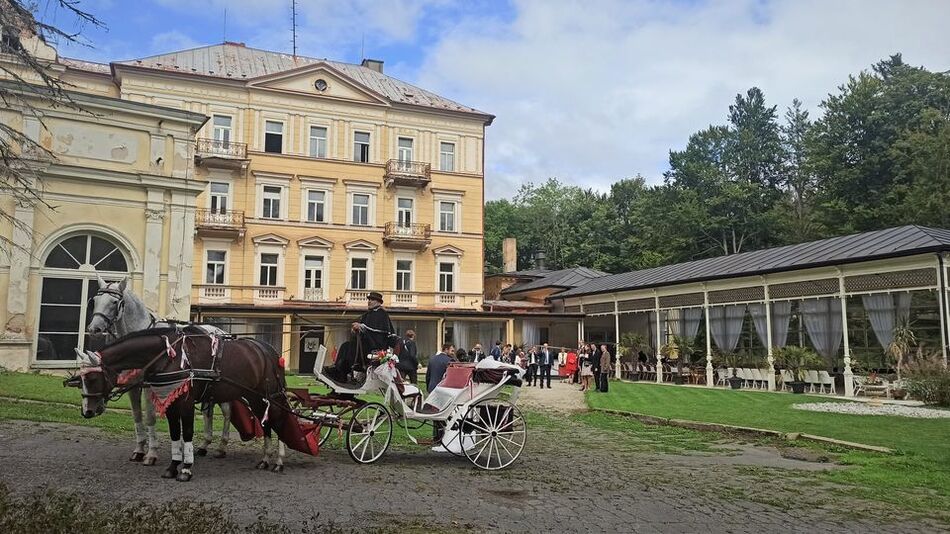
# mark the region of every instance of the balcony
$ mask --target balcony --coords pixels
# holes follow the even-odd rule
[[[431,243],[431,228],[429,224],[419,224],[401,225],[396,222],[387,222],[384,228],[383,241],[392,248],[397,249],[422,250],[426,249]]]
[[[195,155],[196,164],[208,167],[244,170],[249,162],[247,155],[247,144],[226,140],[221,140],[206,138],[200,138],[196,140]]]
[[[458,294],[452,293],[437,293],[436,296],[436,305],[444,307],[454,307],[458,305],[460,299]]]
[[[395,307],[415,307],[417,302],[416,294],[408,291],[397,291],[391,294],[391,305]]]
[[[259,286],[254,289],[254,298],[255,304],[273,305],[282,303],[284,294],[284,287],[266,286]]]
[[[316,302],[325,300],[323,288],[316,288],[313,287],[309,288],[304,288],[302,300],[309,302]]]
[[[346,303],[348,304],[361,305],[365,306],[370,292],[369,290],[346,290]]]
[[[202,209],[197,209],[195,217],[195,222],[196,234],[203,237],[223,238],[240,240],[244,237],[245,231],[244,211],[226,211]]]
[[[386,168],[385,179],[388,186],[407,186],[425,188],[431,181],[430,171],[431,167],[429,163],[392,159],[387,162]]]
[[[230,289],[228,286],[220,285],[199,285],[199,302],[204,303],[220,303],[230,301]]]

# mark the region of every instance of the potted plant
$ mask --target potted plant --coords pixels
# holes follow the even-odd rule
[[[918,344],[915,334],[906,319],[901,319],[900,323],[893,329],[893,337],[886,350],[886,354],[895,364],[898,384],[902,379],[901,375],[903,364],[911,353],[913,347]]]
[[[731,376],[726,380],[729,382],[731,389],[741,389],[743,383],[743,379],[736,376],[736,370],[740,365],[741,357],[733,352],[723,355],[722,359],[726,366],[731,369]]]
[[[668,361],[676,363],[678,371],[673,378],[674,384],[683,384],[683,380],[681,371],[682,365],[680,354],[681,349],[676,336],[671,336],[666,344],[663,345],[660,349],[660,354]]]
[[[637,356],[639,352],[646,344],[646,339],[641,333],[627,332],[621,336],[621,343],[620,352],[623,357],[629,359],[635,370],[638,363]],[[638,380],[638,373],[633,371],[628,378],[633,381]]]
[[[806,384],[805,379],[805,371],[819,369],[826,362],[815,352],[807,348],[794,345],[790,345],[780,348],[776,348],[773,352],[773,358],[792,374],[793,380],[789,384],[794,394],[800,394],[804,393]]]

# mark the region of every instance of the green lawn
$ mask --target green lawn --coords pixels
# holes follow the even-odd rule
[[[793,409],[791,404],[828,401],[827,397],[718,389],[675,387],[641,383],[612,383],[608,394],[589,393],[587,399],[590,407],[629,411],[662,417],[728,424],[790,432],[809,433],[838,439],[888,447],[925,456],[942,463],[950,463],[950,420],[926,419],[886,416],[866,416],[811,412]]]
[[[815,476],[840,485],[836,491],[890,504],[903,509],[929,515],[934,510],[950,511],[950,419],[918,419],[889,416],[866,416],[809,412],[791,408],[791,404],[829,400],[823,397],[716,389],[676,387],[642,383],[612,383],[608,394],[588,393],[587,400],[590,407],[635,412],[654,416],[734,425],[790,432],[801,432],[896,449],[898,454],[889,455],[828,447],[821,447],[835,453],[839,462],[854,466],[850,469],[830,471]]]

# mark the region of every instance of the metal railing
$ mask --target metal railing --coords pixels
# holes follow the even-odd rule
[[[245,224],[244,215],[244,211],[226,211],[202,209],[196,209],[196,225],[200,227],[203,226],[225,228],[243,228]]]
[[[397,222],[390,221],[385,224],[383,238],[386,239],[426,240],[431,240],[431,228],[429,224],[416,223],[408,225],[401,225]]]
[[[196,154],[200,157],[221,157],[239,159],[247,159],[247,144],[236,142],[229,140],[223,140],[208,138],[200,138],[196,140]]]
[[[398,180],[402,182],[412,182],[427,183],[430,181],[431,165],[426,162],[421,162],[395,159],[391,159],[387,162],[386,169],[386,177],[391,180]]]

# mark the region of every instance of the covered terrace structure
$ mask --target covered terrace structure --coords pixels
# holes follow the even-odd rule
[[[825,358],[828,370],[847,396],[854,396],[854,370],[888,369],[885,348],[891,343],[895,327],[907,322],[926,351],[938,353],[946,366],[949,322],[947,255],[950,251],[950,230],[905,226],[799,244],[694,261],[598,278],[550,297],[564,313],[583,313],[585,330],[596,324],[599,331],[610,329],[618,346],[624,333],[636,332],[648,341],[645,351],[654,357],[673,335],[693,342],[700,357],[692,362],[693,370],[705,364],[705,385],[714,386],[716,354],[738,354],[762,371],[762,386],[777,389],[773,350],[793,343],[811,348]],[[657,364],[656,380],[661,383],[664,375]]]

